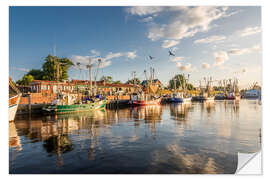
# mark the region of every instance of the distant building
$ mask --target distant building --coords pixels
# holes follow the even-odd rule
[[[96,81],[98,82],[92,81],[92,88],[94,89],[96,83],[97,88],[96,92],[97,94],[108,95],[124,95],[135,92],[135,88],[133,84],[113,83],[107,83],[104,81]],[[75,90],[79,92],[83,92],[89,90],[90,84],[91,83],[87,80],[72,80],[71,83],[73,83],[75,87]]]
[[[56,94],[57,92],[61,92],[74,93],[75,87],[73,83],[67,81],[63,82],[50,81],[44,80],[34,80],[29,84],[32,93],[41,93],[45,95]]]
[[[152,80],[152,82],[153,85],[159,85],[157,86],[162,87],[162,84],[160,80],[156,79]],[[150,84],[151,81],[149,80],[143,80],[141,84],[144,88],[145,86],[146,88],[147,84]]]

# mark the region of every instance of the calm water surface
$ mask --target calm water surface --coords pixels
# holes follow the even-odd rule
[[[241,100],[240,102],[228,101],[218,101],[206,103],[174,104],[121,109],[115,110],[97,111],[93,113],[52,116],[17,116],[14,123],[9,123],[9,173],[81,173],[153,173],[235,173],[237,166],[237,152],[250,153],[257,152],[261,145],[260,131],[261,125],[261,107],[256,100]]]

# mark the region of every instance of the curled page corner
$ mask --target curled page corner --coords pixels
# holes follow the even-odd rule
[[[261,175],[262,173],[261,156],[261,151],[254,153],[239,153],[238,151],[238,162],[237,169],[235,173],[235,174],[252,175]]]

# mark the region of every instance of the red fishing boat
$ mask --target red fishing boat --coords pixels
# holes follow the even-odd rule
[[[159,105],[161,102],[162,98],[160,96],[159,98],[155,98],[151,100],[130,100],[129,104],[133,106],[139,106],[154,105]]]

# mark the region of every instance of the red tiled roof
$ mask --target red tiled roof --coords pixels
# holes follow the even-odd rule
[[[96,81],[97,86],[113,87],[117,87],[119,88],[121,87],[125,87],[130,88],[135,86],[132,84],[125,84],[121,83],[121,84],[108,83],[104,83],[104,81]],[[89,85],[89,81],[87,80],[73,80],[70,82],[59,82],[59,84],[66,85],[73,85],[77,84],[84,85]],[[58,83],[56,81],[40,80],[34,80],[30,83],[46,83],[50,84],[50,83],[54,84]],[[93,86],[95,83],[95,81],[92,81]]]

